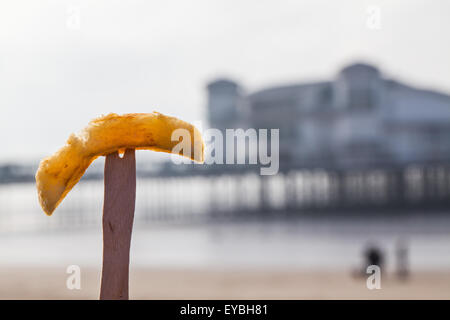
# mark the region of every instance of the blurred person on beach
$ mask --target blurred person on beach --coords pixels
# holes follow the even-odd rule
[[[383,271],[384,259],[384,254],[382,250],[377,245],[369,242],[363,252],[363,259],[364,261],[362,267],[355,270],[351,273],[355,277],[365,277],[367,274],[367,268],[372,265],[376,265]]]
[[[407,241],[404,239],[399,239],[396,244],[396,261],[397,271],[396,269],[397,277],[401,280],[405,281],[407,280],[409,276],[408,255],[408,248]]]

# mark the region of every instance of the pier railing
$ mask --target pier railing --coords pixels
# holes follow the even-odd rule
[[[137,182],[136,219],[141,224],[159,222],[189,222],[228,219],[301,216],[352,214],[362,215],[367,212],[397,214],[408,214],[413,211],[425,214],[430,210],[440,211],[446,214],[450,207],[450,164],[413,164],[401,167],[360,168],[335,169],[293,168],[272,176],[260,176],[256,170],[234,170],[203,174],[188,174],[140,177]],[[0,185],[0,200],[2,204],[0,218],[0,230],[25,230],[43,227],[56,228],[70,228],[100,225],[103,199],[103,183],[101,179],[83,179],[71,192],[51,218],[45,217],[38,205],[34,183],[10,183]]]

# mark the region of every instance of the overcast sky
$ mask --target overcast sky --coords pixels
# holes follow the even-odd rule
[[[205,83],[218,76],[227,76],[239,81],[250,91],[276,84],[330,79],[345,64],[357,60],[377,64],[386,75],[413,85],[450,92],[450,0],[325,1],[199,0],[86,1],[2,0],[0,4],[0,129],[1,142],[0,161],[34,161],[57,150],[65,141],[71,132],[78,131],[91,119],[102,114],[158,111],[190,121],[203,120],[205,107]],[[381,14],[380,30],[369,19],[369,6],[379,7]]]

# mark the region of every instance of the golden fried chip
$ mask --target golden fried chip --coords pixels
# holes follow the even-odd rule
[[[46,214],[51,215],[55,209],[68,193],[80,179],[91,163],[99,156],[104,156],[117,151],[122,152],[126,149],[150,150],[171,153],[173,149],[180,141],[172,141],[172,133],[178,129],[185,129],[190,135],[190,142],[191,150],[175,151],[198,162],[204,162],[204,144],[200,132],[192,125],[184,121],[155,112],[151,113],[131,114],[118,115],[110,114],[93,120],[78,134],[72,134],[64,146],[51,156],[42,160],[36,174],[36,182],[40,204]]]

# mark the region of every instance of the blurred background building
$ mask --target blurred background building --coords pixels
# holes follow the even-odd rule
[[[160,166],[138,166],[138,176],[146,187],[140,187],[143,199],[136,204],[145,221],[164,220],[221,219],[225,217],[241,218],[255,216],[285,214],[296,216],[310,215],[314,212],[339,212],[340,216],[355,212],[375,211],[379,213],[392,209],[394,215],[401,211],[441,210],[450,204],[450,146],[447,141],[450,137],[450,96],[436,92],[414,88],[385,77],[374,65],[355,63],[342,68],[331,81],[270,87],[248,94],[238,82],[222,78],[207,84],[207,117],[210,127],[221,130],[225,138],[225,130],[234,128],[279,129],[280,137],[279,149],[280,155],[279,174],[272,176],[260,176],[260,164],[187,164],[177,165],[168,160]],[[0,168],[0,183],[34,182],[34,167],[9,164]],[[89,210],[80,210],[79,205],[94,202],[83,198],[77,203],[71,202],[60,209],[73,212],[75,218],[82,226],[92,220]],[[102,181],[102,165],[90,167],[82,181]],[[180,197],[176,191],[189,184],[192,194]],[[96,190],[85,194],[98,196]]]
[[[267,88],[253,93],[245,94],[239,83],[222,79],[212,82],[208,86],[208,118],[212,128],[280,128],[280,161],[284,167],[344,167],[384,165],[405,165],[413,163],[441,162],[450,160],[450,96],[437,92],[427,90],[417,89],[391,79],[386,79],[376,67],[367,64],[357,63],[345,67],[332,80],[314,83],[294,84]]]

